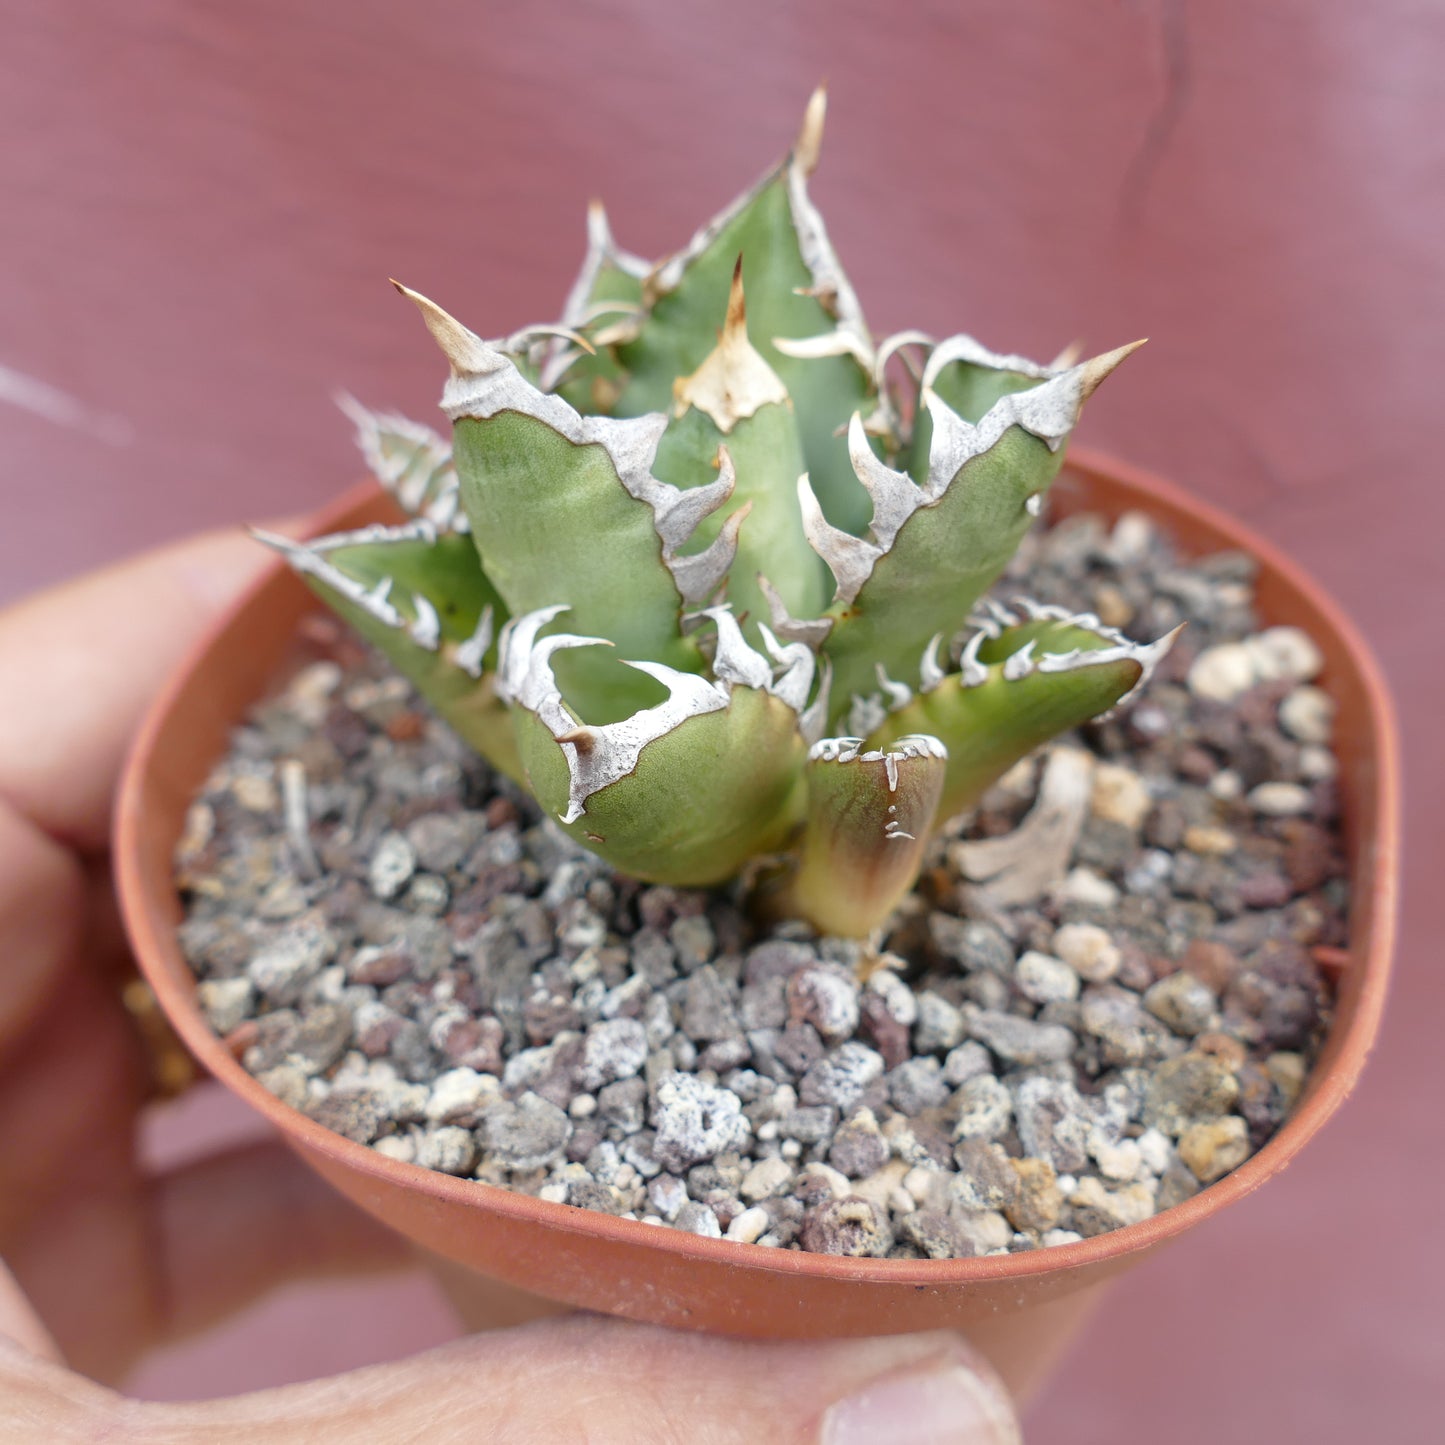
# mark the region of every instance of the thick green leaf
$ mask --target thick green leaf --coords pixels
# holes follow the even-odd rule
[[[281,551],[314,592],[389,660],[463,739],[509,777],[521,777],[508,710],[495,695],[495,638],[507,612],[480,567],[469,538],[455,534],[435,537],[423,523],[396,528],[377,527],[321,539],[308,546],[262,535],[263,539]],[[480,630],[484,609],[490,609],[491,627]]]
[[[866,740],[870,748],[882,747],[905,734],[927,732],[937,736],[949,751],[939,818],[944,820],[966,810],[1006,770],[1043,743],[1115,706],[1137,686],[1167,648],[1172,637],[1150,646],[1132,644],[1111,631],[1043,617],[1003,629],[999,638],[982,638],[974,660],[966,658],[962,672],[951,675],[892,714]],[[1077,654],[1068,670],[1049,670],[1070,654]],[[1007,663],[1031,646],[1026,665]]]
[[[455,447],[463,500],[482,562],[514,615],[561,603],[569,608],[569,626],[613,642],[623,657],[658,661],[682,671],[695,671],[702,663],[694,645],[680,637],[681,596],[666,566],[651,507],[626,492],[611,454],[600,444],[577,445],[540,420],[513,410],[482,420],[463,416],[455,423]],[[626,715],[652,697],[647,683],[618,677],[594,651],[574,653],[560,660],[563,689],[592,718],[601,722]]]
[[[626,874],[649,881],[682,886],[703,886],[727,881],[754,856],[780,847],[796,823],[801,807],[801,770],[805,751],[794,710],[776,698],[750,688],[734,686],[727,707],[690,718],[643,748],[633,772],[588,797],[581,817],[563,824],[569,805],[570,774],[564,749],[536,714],[523,707],[513,708],[518,748],[529,789],[569,835]]]
[[[788,911],[807,919],[824,934],[864,938],[881,925],[915,882],[943,788],[946,766],[943,748],[935,737],[895,738],[882,748],[860,747],[857,739],[828,739],[812,748],[806,768],[807,810],[794,873],[782,885]]]

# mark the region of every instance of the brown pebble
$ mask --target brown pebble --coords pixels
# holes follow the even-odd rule
[[[1015,1198],[1003,1211],[1016,1229],[1042,1232],[1052,1228],[1057,1224],[1062,1209],[1063,1199],[1052,1164],[1042,1158],[1024,1158],[1010,1161],[1018,1177],[1019,1189]]]
[[[1237,1071],[1243,1064],[1247,1057],[1246,1047],[1240,1040],[1229,1034],[1219,1031],[1211,1031],[1197,1036],[1193,1042],[1193,1048],[1199,1052],[1213,1056],[1219,1059],[1231,1069]]]
[[[504,797],[497,797],[490,800],[482,811],[489,829],[495,830],[518,821],[519,815],[516,806],[511,800]]]
[[[387,735],[392,741],[400,743],[416,741],[424,735],[426,722],[423,715],[413,711],[404,711],[388,719],[385,728]]]
[[[1223,993],[1240,970],[1241,960],[1227,945],[1210,939],[1194,939],[1186,947],[1180,966],[1218,993]]]
[[[260,1030],[257,1020],[248,1018],[226,1035],[223,1042],[228,1051],[239,1060],[246,1051],[258,1042]]]

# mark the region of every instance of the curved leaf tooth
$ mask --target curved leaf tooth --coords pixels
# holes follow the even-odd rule
[[[962,669],[887,717],[867,739],[869,747],[880,747],[902,734],[925,730],[943,739],[950,753],[939,817],[947,818],[965,810],[1005,771],[1044,742],[1111,709],[1135,694],[1172,643],[1177,631],[1153,644],[1134,644],[1107,629],[1097,631],[1051,615],[999,629],[992,638],[985,630],[974,633],[965,649]]]
[[[787,906],[825,933],[864,938],[881,926],[916,879],[942,791],[948,754],[941,741],[931,736],[901,736],[882,748],[868,748],[858,738],[828,738],[809,749],[807,769],[807,813],[795,872],[785,885]]]
[[[390,661],[469,745],[511,778],[521,778],[507,708],[496,694],[494,674],[488,669],[492,622],[506,613],[480,567],[470,539],[455,535],[438,536],[431,524],[423,519],[397,528],[375,527],[324,537],[307,544],[255,530],[257,538],[281,553],[315,593]]]
[[[799,619],[792,617],[780,595],[766,576],[760,573],[755,580],[767,604],[772,626],[780,636],[788,640],[801,642],[816,651],[823,645],[834,624],[833,619],[826,616],[812,619]]]
[[[339,393],[335,402],[355,427],[355,441],[373,475],[408,514],[425,517],[442,530],[466,530],[466,517],[459,509],[456,477],[448,444],[433,429],[394,413],[373,412],[348,394]]]
[[[616,343],[635,334],[636,324],[631,318],[641,314],[644,280],[651,268],[648,262],[616,246],[602,203],[594,200],[588,208],[587,229],[588,246],[583,265],[568,296],[561,319],[564,326],[590,333],[595,352],[590,356],[556,345],[546,348],[540,358],[539,385],[543,391],[556,390],[581,413],[608,414],[626,385],[627,375],[615,353]]]
[[[618,344],[617,355],[629,378],[615,406],[618,416],[665,409],[671,403],[673,378],[694,374],[715,346],[717,318],[723,315],[736,257],[742,256],[749,299],[752,342],[782,382],[796,407],[805,465],[815,478],[829,518],[844,529],[859,531],[866,521],[866,499],[858,492],[838,433],[854,410],[871,407],[871,365],[858,359],[872,356],[872,343],[855,294],[839,264],[822,221],[807,194],[807,178],[820,149],[825,100],[820,92],[812,99],[794,152],[699,230],[685,248],[660,262],[644,286],[648,310],[635,339]],[[787,354],[777,342],[806,344],[828,336],[827,355],[799,359]]]

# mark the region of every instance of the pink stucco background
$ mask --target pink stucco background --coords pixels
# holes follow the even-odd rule
[[[1149,334],[1151,347],[1092,404],[1084,435],[1243,515],[1328,583],[1377,647],[1402,703],[1409,774],[1404,924],[1396,990],[1379,1053],[1347,1110],[1288,1175],[1117,1286],[1082,1344],[1030,1414],[1031,1441],[1437,1441],[1445,1365],[1445,1240],[1438,1226],[1445,1179],[1438,1064],[1445,1003],[1440,924],[1429,886],[1445,862],[1435,822],[1445,789],[1442,748],[1440,399],[1445,363],[1445,10],[1425,0],[981,0],[888,7],[842,0],[518,4],[144,0],[110,6],[0,4],[0,600],[199,526],[310,509],[357,476],[333,388],[429,416],[440,380],[433,348],[384,281],[397,274],[491,335],[552,315],[581,255],[584,201],[603,195],[622,243],[647,254],[669,249],[787,145],[810,87],[827,76],[834,104],[817,194],[875,328],[966,329],[1000,348],[1047,355],[1078,336],[1098,349]],[[400,1355],[455,1331],[435,1289],[418,1275],[294,1289],[145,1365],[132,1387],[169,1399],[229,1392]],[[168,1157],[254,1127],[203,1095],[151,1123],[150,1148]]]

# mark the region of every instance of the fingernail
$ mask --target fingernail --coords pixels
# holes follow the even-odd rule
[[[961,1365],[949,1364],[926,1370],[890,1375],[871,1383],[860,1392],[833,1405],[824,1416],[821,1445],[1017,1445],[1022,1440],[1012,1411],[992,1386]]]

